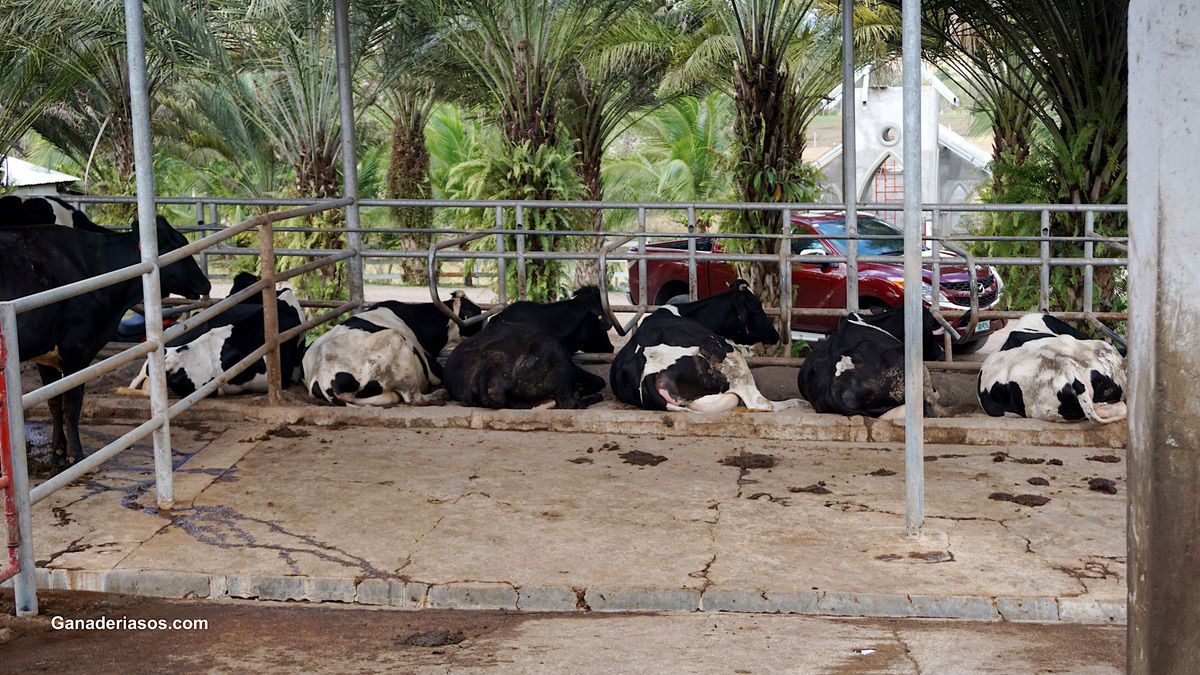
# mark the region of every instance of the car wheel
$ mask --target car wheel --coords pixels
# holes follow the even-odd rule
[[[877,314],[881,314],[891,309],[887,304],[877,299],[871,298],[866,298],[860,301],[860,313],[870,315]]]
[[[689,302],[687,286],[676,283],[672,283],[661,288],[655,298],[655,305],[674,304],[678,304],[682,296],[682,302]]]

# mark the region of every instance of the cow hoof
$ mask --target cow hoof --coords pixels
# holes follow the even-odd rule
[[[772,402],[772,409],[776,412],[792,408],[800,407],[802,404],[802,399],[788,399],[783,401],[776,401]]]

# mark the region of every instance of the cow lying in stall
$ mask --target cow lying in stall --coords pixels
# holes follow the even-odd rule
[[[1028,314],[1016,322],[1000,350],[986,357],[980,369],[977,389],[980,403],[989,416],[1002,416],[1007,413],[1050,421],[1071,421],[1087,419],[1099,423],[1117,422],[1126,418],[1127,412],[1124,396],[1127,379],[1125,361],[1121,353],[1108,342],[1089,338],[1060,320],[1045,314]]]
[[[0,220],[0,299],[17,299],[141,262],[139,233],[92,232],[84,229],[18,222],[19,227],[7,227],[8,223]],[[143,299],[141,280],[135,278],[18,315],[19,350],[23,360],[34,360],[45,385],[84,369],[112,337],[124,313]],[[58,466],[79,461],[84,455],[78,427],[84,394],[83,384],[49,401],[53,421],[52,462]],[[162,295],[177,294],[194,300],[209,292],[210,284],[193,258],[185,258],[160,269]],[[160,254],[186,245],[186,238],[159,218],[157,236]]]
[[[802,396],[811,403],[816,412],[877,417],[904,404],[904,318],[902,306],[876,314],[853,313],[842,318],[836,331],[823,341],[818,342],[806,357],[798,375],[797,384]],[[923,361],[937,360],[945,353],[941,340],[934,338],[944,331],[929,310],[922,308]],[[926,369],[924,376],[924,406],[926,416],[941,416],[946,412],[939,404],[939,398]],[[965,325],[969,318],[963,316],[958,325]]]
[[[377,304],[332,329],[309,346],[303,361],[307,389],[314,398],[334,405],[381,406],[399,403],[425,403],[446,398],[442,386],[442,368],[437,359],[443,349],[480,330],[480,324],[476,323],[462,329],[431,303],[416,304],[386,301]],[[483,312],[460,291],[454,291],[450,301],[443,303],[457,316],[466,320]]]
[[[622,402],[650,410],[720,412],[742,405],[755,411],[776,411],[799,405],[798,399],[777,402],[766,399],[757,388],[746,360],[734,345],[773,344],[779,342],[779,335],[746,282],[738,279],[732,283],[728,291],[703,300],[660,308],[643,321],[629,341],[615,357],[610,372],[610,380],[614,394]]]
[[[571,300],[542,304],[525,301],[514,303],[492,319],[483,331],[463,343],[449,355],[445,368],[445,383],[451,397],[464,405],[491,408],[584,408],[601,400],[605,383],[603,378],[589,373],[573,363],[572,356],[577,351],[611,353],[614,348],[607,334],[612,324],[603,313],[598,287],[588,286],[575,291]]]
[[[211,320],[186,332],[168,343],[164,357],[167,387],[177,396],[187,396],[215,379],[265,344],[262,299],[262,294],[256,293]],[[233,395],[243,393],[263,393],[267,391],[266,358],[262,357],[240,373],[218,387],[214,395]],[[286,387],[299,380],[304,337],[302,333],[280,343],[281,386]],[[300,325],[303,317],[300,306],[291,289],[285,288],[277,293],[278,328],[281,333]],[[142,370],[122,393],[146,394],[148,390],[148,364],[143,364]],[[253,275],[242,271],[235,278],[230,292],[231,296],[247,288],[259,279]]]

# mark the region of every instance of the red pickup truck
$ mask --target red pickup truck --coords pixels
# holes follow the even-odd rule
[[[859,240],[858,251],[861,256],[897,256],[896,263],[859,262],[859,307],[865,311],[898,307],[902,302],[904,291],[902,249],[902,231],[871,215],[861,214],[858,219]],[[796,261],[791,268],[796,308],[845,308],[847,265],[843,263],[807,263]],[[990,309],[999,301],[1004,285],[993,267],[978,266],[971,276],[963,263],[948,262],[941,265],[938,301],[944,310],[963,309],[970,306],[970,282],[977,285],[980,309]],[[687,240],[652,243],[646,248],[649,253],[679,252],[680,260],[647,260],[647,297],[656,305],[688,293]],[[845,234],[845,219],[842,213],[792,215],[794,233],[831,237],[793,241],[793,254],[845,256],[846,240],[833,238]],[[733,265],[722,260],[720,240],[700,237],[696,242],[698,296],[702,298],[724,291],[736,275]],[[805,339],[815,339],[834,330],[839,322],[837,317],[793,314],[792,329]],[[1004,322],[980,320],[973,340],[957,347],[956,352],[967,353],[980,347],[991,332],[1001,327]],[[927,308],[933,302],[932,265],[926,264],[923,273],[923,297]],[[631,302],[638,298],[641,282],[637,264],[630,262],[629,285]]]

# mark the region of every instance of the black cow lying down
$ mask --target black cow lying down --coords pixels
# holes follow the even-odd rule
[[[779,335],[746,282],[737,279],[728,291],[700,301],[662,307],[642,322],[630,340],[615,357],[610,372],[610,380],[615,397],[623,402],[649,410],[720,412],[742,405],[752,410],[775,411],[799,405],[796,399],[778,402],[766,399],[757,388],[746,360],[734,345],[773,344],[779,342]]]
[[[460,340],[460,327],[431,303],[405,303],[386,301],[375,305],[335,327],[312,344],[304,356],[304,374],[308,391],[316,399],[336,405],[381,406],[399,403],[423,403],[446,398],[442,387],[442,369],[437,359],[444,347]],[[465,319],[481,314],[481,310],[460,291],[455,291],[450,301],[444,303],[456,316]],[[478,323],[462,329],[462,334],[473,335],[481,329]]]
[[[0,299],[16,299],[141,262],[138,233],[99,233],[53,225],[0,227]],[[123,314],[143,299],[141,279],[137,278],[18,315],[19,348],[22,359],[36,362],[43,382],[47,384],[85,368],[112,337]],[[54,424],[52,439],[52,462],[58,466],[84,458],[78,427],[84,392],[82,384],[49,402]],[[162,295],[177,294],[193,300],[209,292],[211,286],[193,258],[188,257],[162,268],[160,274]],[[187,244],[185,237],[160,219],[157,229],[158,246],[162,254]]]
[[[1051,315],[1029,314],[1018,320],[1000,350],[988,356],[981,366],[977,387],[980,403],[989,416],[1002,416],[1007,413],[1050,421],[1070,421],[1087,419],[1099,423],[1109,423],[1126,419],[1127,412],[1124,396],[1127,379],[1125,360],[1117,349],[1105,341],[1091,339]]]
[[[902,306],[876,314],[853,313],[842,318],[836,331],[826,339],[816,344],[811,353],[806,356],[797,379],[799,391],[817,412],[877,417],[904,404],[904,318]],[[928,310],[922,308],[923,360],[937,360],[944,352],[941,340],[934,338],[944,330]],[[937,416],[945,414],[927,370],[924,375],[924,407],[926,415]],[[964,315],[958,325],[964,325],[969,320]]]
[[[577,290],[570,300],[544,304],[523,301],[515,303],[493,318],[482,332],[463,343],[450,354],[445,366],[445,384],[452,398],[467,406],[494,408],[529,408],[538,407],[583,408],[600,401],[605,384],[603,378],[589,373],[573,363],[572,356],[576,351],[612,353],[613,346],[607,334],[612,324],[603,313],[598,287],[590,286]]]
[[[190,395],[265,344],[262,297],[258,292],[210,320],[186,332],[168,343],[165,352],[166,381],[169,389],[178,396]],[[267,360],[263,357],[216,389],[215,395],[230,395],[249,392],[262,393],[267,391]],[[299,380],[304,337],[302,333],[280,344],[281,386],[286,387]],[[277,311],[279,331],[286,331],[302,324],[302,310],[291,289],[285,288],[277,292]],[[141,371],[125,391],[144,394],[148,392],[148,365],[144,364]],[[235,294],[259,280],[254,275],[243,272],[236,276],[230,293]]]

